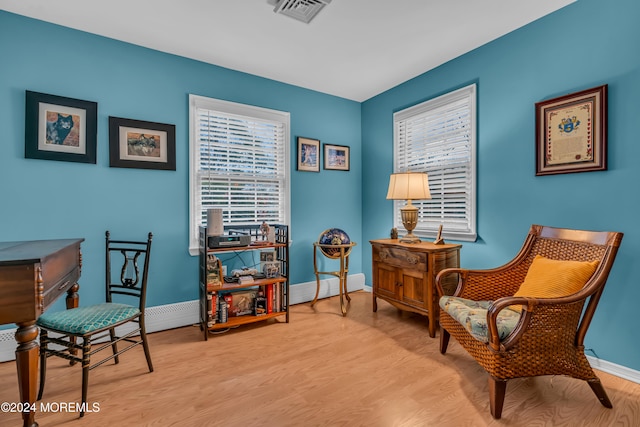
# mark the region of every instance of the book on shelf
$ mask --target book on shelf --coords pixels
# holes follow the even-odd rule
[[[268,284],[270,285],[265,286],[266,290],[267,308],[267,313],[272,313],[273,311],[273,303],[274,293],[273,295],[274,285],[272,284]]]
[[[264,295],[264,291],[263,289],[259,289],[254,301],[254,312],[253,314],[257,316],[264,315],[267,313],[267,303],[266,298]]]
[[[217,294],[214,290],[213,292],[207,292],[207,326],[212,327],[216,323],[217,319],[217,311],[218,303],[217,298]]]

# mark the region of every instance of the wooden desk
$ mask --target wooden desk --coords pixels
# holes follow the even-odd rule
[[[372,247],[373,299],[373,312],[377,311],[377,298],[382,298],[399,309],[414,312],[428,317],[428,328],[430,337],[435,337],[439,313],[438,297],[435,285],[435,275],[444,268],[459,267],[459,252],[462,245],[456,244],[441,244],[437,245],[430,242],[408,243],[403,243],[396,239],[370,240]],[[443,285],[448,294],[452,293],[456,285],[454,275]]]
[[[17,343],[16,358],[20,396],[20,401],[34,404],[36,396],[38,374],[39,346],[37,341],[38,329],[35,324],[38,317],[63,293],[67,293],[66,303],[68,308],[78,307],[78,281],[81,271],[81,261],[80,244],[85,239],[64,239],[62,240],[49,240],[14,242],[0,242],[0,324],[15,323],[18,328],[15,335]],[[24,412],[23,417],[23,426],[28,427],[37,426],[34,412]]]

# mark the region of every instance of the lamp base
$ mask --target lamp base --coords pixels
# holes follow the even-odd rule
[[[416,236],[411,233],[412,234],[408,234],[399,239],[400,242],[405,243],[417,243],[421,242],[421,239],[417,236]]]
[[[400,209],[401,213],[401,218],[404,226],[408,233],[400,239],[400,242],[407,243],[417,243],[421,241],[419,237],[413,234],[413,230],[414,230],[417,224],[418,220],[418,208],[412,205],[409,199],[406,205]]]

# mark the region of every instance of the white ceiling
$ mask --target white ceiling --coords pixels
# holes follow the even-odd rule
[[[274,6],[267,0],[111,0],[104,1],[70,0],[0,0],[0,9],[127,42],[357,101],[363,101],[571,3],[576,0],[334,0],[319,13],[309,25],[273,12]]]

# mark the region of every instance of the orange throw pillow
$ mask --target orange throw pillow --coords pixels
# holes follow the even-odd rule
[[[537,255],[530,266],[524,281],[514,296],[544,298],[551,298],[567,296],[580,290],[592,276],[596,269],[598,264],[598,260],[589,262],[556,260],[550,259]],[[521,311],[522,306],[518,305],[509,307],[514,310]]]

